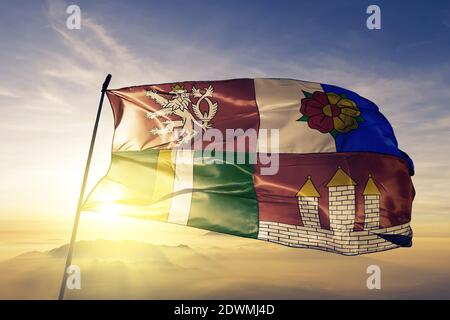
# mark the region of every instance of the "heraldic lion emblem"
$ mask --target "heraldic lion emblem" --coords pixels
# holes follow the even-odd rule
[[[168,94],[173,96],[171,100],[167,99],[161,94],[154,90],[146,91],[146,96],[150,98],[160,105],[161,109],[154,112],[147,112],[146,116],[148,119],[165,118],[162,128],[156,127],[150,130],[150,134],[162,136],[168,134],[172,134],[178,127],[178,136],[176,139],[176,145],[178,146],[189,142],[196,137],[200,130],[206,131],[206,129],[212,128],[211,121],[215,116],[218,110],[218,104],[211,100],[215,89],[211,86],[202,90],[192,87],[192,91],[188,92],[182,85],[175,85]],[[202,113],[200,105],[206,103],[209,111]],[[171,115],[179,116],[180,120],[171,120],[167,118]],[[198,98],[197,103],[192,103],[191,97]],[[193,115],[188,106],[191,105]]]

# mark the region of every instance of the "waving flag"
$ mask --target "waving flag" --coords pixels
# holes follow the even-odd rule
[[[330,85],[287,79],[237,79],[222,81],[201,81],[138,86],[106,91],[114,113],[114,133],[111,164],[107,174],[90,193],[83,206],[83,210],[101,211],[107,208],[123,215],[169,222],[234,235],[265,240],[293,247],[313,248],[350,255],[373,252],[411,245],[412,233],[410,225],[414,189],[410,177],[414,172],[413,164],[408,155],[399,149],[392,127],[375,104],[351,91]]]

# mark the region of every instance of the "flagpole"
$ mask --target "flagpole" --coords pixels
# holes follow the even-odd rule
[[[65,265],[63,276],[60,288],[58,300],[63,300],[65,291],[67,278],[68,276],[67,272],[67,268],[71,265],[73,253],[80,216],[81,208],[83,202],[87,179],[88,177],[90,166],[91,161],[96,138],[97,131],[103,103],[104,97],[110,82],[112,76],[108,73],[102,86],[101,95],[91,139],[89,151],[87,159],[82,183],[79,196],[76,212],[75,218],[72,231],[70,243]]]

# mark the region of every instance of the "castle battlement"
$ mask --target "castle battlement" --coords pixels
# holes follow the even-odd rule
[[[349,255],[374,252],[400,247],[378,235],[384,234],[395,235],[408,235],[411,231],[409,223],[387,228],[380,228],[380,207],[381,193],[372,175],[369,174],[362,194],[364,201],[364,231],[354,231],[356,212],[356,182],[339,166],[335,173],[326,185],[328,192],[328,208],[330,229],[322,228],[319,213],[319,199],[321,195],[314,184],[312,175],[308,177],[296,195],[298,203],[299,212],[303,225],[294,225],[268,221],[260,221],[258,239],[270,241],[294,247],[300,247],[318,249]]]

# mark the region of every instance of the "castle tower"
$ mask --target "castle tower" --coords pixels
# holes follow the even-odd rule
[[[308,176],[306,181],[300,189],[297,194],[298,204],[303,224],[305,227],[309,227],[320,228],[320,223],[318,211],[318,203],[320,195],[313,183],[310,176]]]
[[[379,228],[380,220],[380,194],[381,194],[372,177],[370,174],[363,193],[364,199],[364,229],[367,230],[375,229]]]
[[[329,209],[330,229],[336,231],[347,233],[351,232],[354,228],[355,214],[356,209],[355,204],[355,186],[356,184],[348,174],[344,172],[340,166],[339,166],[336,172],[327,185],[329,193]]]

